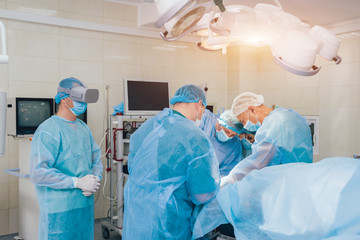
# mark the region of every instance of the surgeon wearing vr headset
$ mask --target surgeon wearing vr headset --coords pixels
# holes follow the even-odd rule
[[[32,142],[30,160],[30,174],[31,180],[35,185],[40,209],[39,230],[39,239],[94,239],[94,199],[93,194],[99,189],[103,168],[100,158],[101,151],[94,139],[88,126],[76,116],[86,112],[87,104],[97,102],[99,94],[98,89],[90,89],[81,81],[75,78],[67,78],[60,81],[55,99],[59,106],[57,114],[44,121],[35,132]]]

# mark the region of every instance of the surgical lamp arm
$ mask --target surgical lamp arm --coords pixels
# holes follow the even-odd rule
[[[214,4],[218,6],[222,13],[223,12],[226,10],[224,5],[223,4],[223,0],[214,0]]]
[[[278,0],[273,0],[280,9],[283,10],[282,6]]]

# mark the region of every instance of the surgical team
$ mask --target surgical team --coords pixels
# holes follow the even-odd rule
[[[167,108],[142,124],[138,130],[131,135],[128,162],[129,175],[124,192],[124,221],[122,238],[126,240],[133,239],[192,239],[193,214],[196,207],[201,207],[215,198],[220,188],[240,181],[253,170],[261,169],[268,166],[299,162],[311,163],[313,159],[311,133],[305,119],[293,110],[277,107],[270,108],[265,105],[263,96],[248,92],[241,94],[234,99],[231,109],[224,111],[219,117],[206,109],[207,101],[204,91],[196,85],[186,85],[178,89],[170,101],[172,108]],[[35,184],[40,208],[39,239],[94,239],[94,201],[93,194],[98,190],[102,176],[103,167],[100,160],[100,148],[95,142],[88,126],[75,117],[85,111],[88,103],[96,102],[99,96],[79,97],[88,89],[84,82],[74,78],[67,78],[60,81],[55,101],[60,104],[58,113],[41,124],[34,136],[31,149],[30,166],[31,181]]]

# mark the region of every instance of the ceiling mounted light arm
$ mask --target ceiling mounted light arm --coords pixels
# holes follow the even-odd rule
[[[6,45],[6,33],[5,28],[1,20],[0,22],[0,26],[1,42],[1,47],[0,60],[0,64],[3,63],[5,64],[8,63],[9,59],[8,54],[7,56]]]
[[[222,29],[215,27],[215,23],[217,22],[219,18],[217,17],[215,18],[210,21],[209,28],[211,31],[221,36],[228,37],[229,37],[230,33],[230,31],[225,29]]]
[[[183,33],[177,36],[173,37],[167,37],[168,33],[169,35],[168,31],[163,31],[165,32],[160,32],[160,35],[163,40],[168,42],[172,42],[177,40],[183,37],[189,33],[190,31],[183,32]]]
[[[197,42],[196,44],[199,49],[206,51],[213,52],[220,51],[223,49],[219,48],[221,49],[213,49],[205,48],[202,44],[201,42]]]
[[[184,1],[179,1],[174,5],[172,5],[157,21],[153,24],[158,28],[160,28],[161,27],[174,16],[184,8],[187,4],[191,3],[191,0],[188,0]]]
[[[278,0],[273,0],[280,9],[283,10],[282,6]]]
[[[335,56],[332,60],[336,63],[334,64],[338,64],[337,65],[341,63],[342,62],[342,58],[339,56]]]
[[[224,5],[223,4],[223,0],[214,0],[214,4],[219,8],[221,12],[224,12],[226,10]]]

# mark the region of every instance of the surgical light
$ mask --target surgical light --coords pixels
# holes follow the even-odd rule
[[[155,23],[156,27],[165,27],[166,31],[160,33],[161,37],[167,41],[175,41],[191,33],[195,33],[201,39],[195,43],[200,49],[210,51],[217,51],[221,50],[224,54],[228,46],[241,44],[246,45],[260,45],[262,44],[270,46],[276,64],[288,71],[295,74],[305,76],[310,76],[316,74],[321,68],[314,65],[317,55],[321,56],[325,59],[339,64],[342,60],[337,54],[339,48],[340,42],[335,35],[325,28],[318,26],[311,27],[296,17],[284,11],[278,0],[274,0],[275,5],[262,3],[259,3],[253,8],[242,5],[240,0],[195,0],[191,1],[185,0],[158,0],[156,4],[160,18]],[[166,12],[163,8],[167,8]]]
[[[213,3],[209,0],[205,0],[201,1],[191,1],[187,4],[183,1],[176,1],[179,2],[183,2],[185,5],[183,9],[179,11],[170,18],[167,11],[166,15],[166,19],[171,18],[167,21],[163,25],[166,31],[160,33],[160,36],[166,41],[173,41],[177,40],[186,35],[198,30],[207,29],[208,27],[208,23],[214,16],[215,12]],[[155,22],[155,26],[159,26],[157,24],[159,20]],[[169,2],[174,2],[174,0],[169,0]],[[161,0],[156,3],[161,3]],[[161,19],[162,17],[158,18]]]

